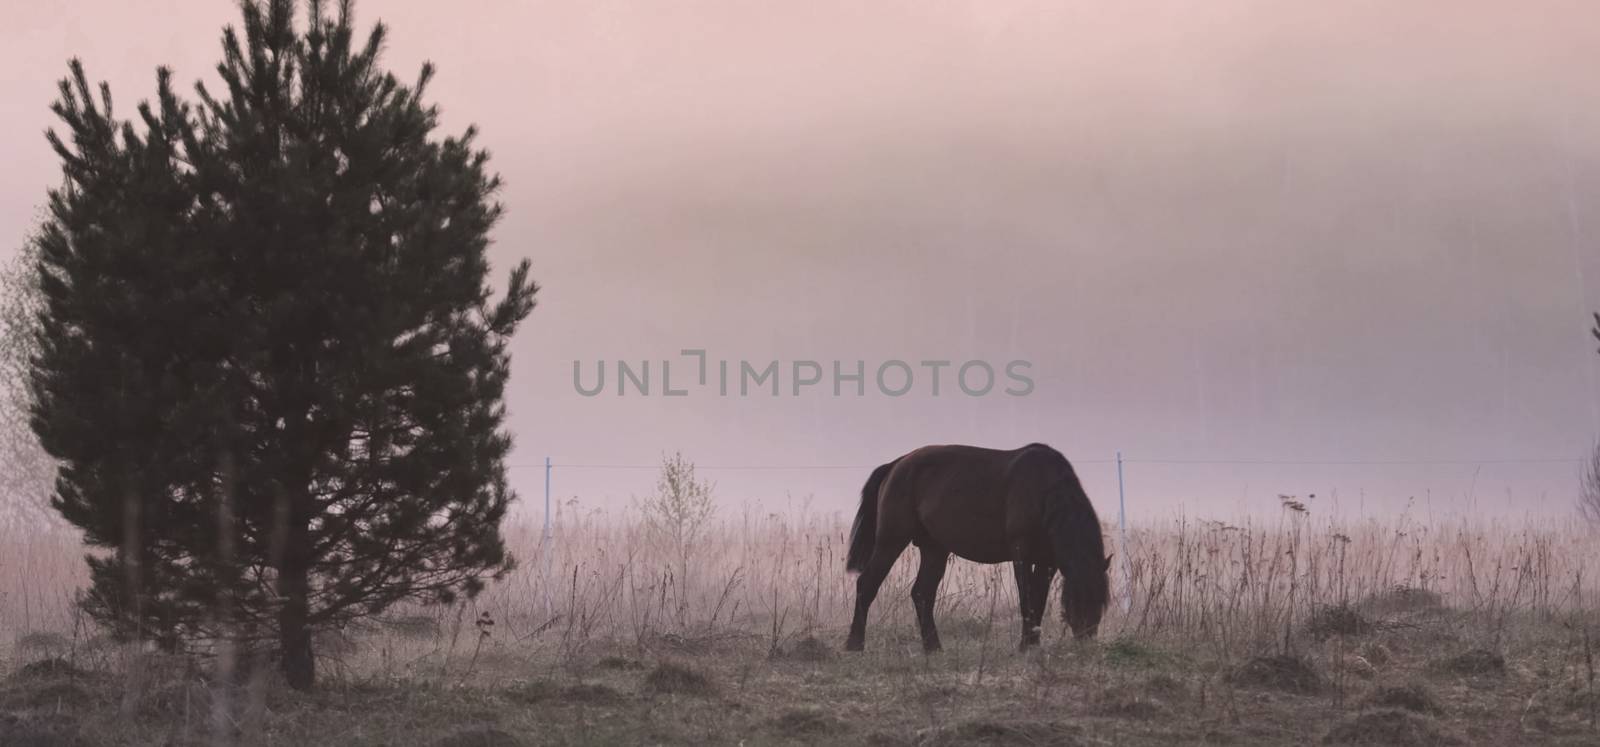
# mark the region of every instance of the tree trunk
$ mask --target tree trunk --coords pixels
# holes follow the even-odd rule
[[[289,686],[297,690],[306,691],[311,689],[315,680],[315,661],[310,627],[309,586],[309,522],[302,512],[290,509],[285,524],[280,525],[283,529],[282,559],[278,569],[278,590],[282,603],[279,613],[279,636],[281,655],[281,668]]]
[[[283,605],[280,611],[279,626],[282,671],[290,687],[302,691],[311,690],[315,679],[315,663],[310,626],[308,568],[303,553],[293,549],[297,544],[303,548],[304,532],[300,532],[300,542],[296,544],[291,530],[291,543],[285,555],[285,561],[280,570],[279,587]]]

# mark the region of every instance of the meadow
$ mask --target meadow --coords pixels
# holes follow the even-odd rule
[[[326,744],[357,745],[706,744],[1430,744],[1593,744],[1600,739],[1595,566],[1600,535],[1576,520],[1326,519],[1287,497],[1273,515],[1229,522],[1184,516],[1132,525],[1124,556],[1115,527],[1107,525],[1114,598],[1095,642],[1075,642],[1064,631],[1054,594],[1043,646],[1022,652],[1011,568],[953,561],[936,608],[945,651],[923,655],[909,598],[916,551],[906,552],[873,608],[865,653],[842,652],[855,583],[842,569],[850,518],[836,513],[728,511],[667,529],[647,512],[563,512],[546,544],[540,526],[518,523],[506,529],[522,565],[471,602],[445,608],[395,608],[361,626],[320,636],[318,689],[301,694],[275,684],[269,666],[236,681],[219,679],[205,658],[171,656],[111,643],[74,610],[74,592],[83,583],[82,550],[71,534],[13,530],[0,540],[0,627],[5,675],[0,681],[0,745]]]

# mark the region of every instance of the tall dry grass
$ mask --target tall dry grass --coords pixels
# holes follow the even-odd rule
[[[1401,589],[1439,600],[1497,645],[1518,634],[1517,620],[1591,610],[1597,598],[1591,567],[1600,556],[1600,537],[1579,522],[1529,519],[1517,522],[1464,518],[1425,523],[1412,516],[1354,521],[1326,519],[1287,502],[1277,515],[1229,522],[1182,516],[1131,525],[1124,550],[1114,527],[1106,527],[1109,548],[1125,555],[1112,564],[1113,600],[1101,629],[1103,638],[1138,635],[1209,646],[1228,656],[1293,647],[1296,634],[1319,612],[1344,605],[1371,604]],[[522,564],[510,577],[459,607],[394,609],[383,618],[388,626],[416,626],[449,639],[451,650],[472,655],[486,615],[497,644],[575,652],[593,643],[691,641],[724,636],[758,637],[777,647],[801,635],[842,636],[854,603],[854,577],[843,573],[850,518],[836,512],[725,510],[700,531],[690,554],[661,540],[637,511],[583,511],[570,504],[555,515],[551,542],[545,543],[538,523],[514,523],[505,531]],[[0,532],[0,642],[51,633],[77,640],[94,636],[74,609],[74,592],[84,581],[82,549],[69,533]],[[990,626],[1008,638],[1015,635],[1016,601],[1010,568],[955,560],[941,587],[936,614],[943,626]],[[886,581],[869,625],[869,637],[915,627],[908,593],[916,570],[916,550],[909,549]],[[1063,635],[1059,622],[1047,626],[1047,637]]]

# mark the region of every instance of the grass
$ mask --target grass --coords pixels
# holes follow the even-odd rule
[[[708,696],[714,694],[717,689],[710,676],[690,665],[667,661],[659,664],[644,679],[644,683],[649,689],[662,694],[672,695],[677,694],[699,696]]]
[[[1427,686],[1419,683],[1381,686],[1370,693],[1364,700],[1365,706],[1377,708],[1392,708],[1427,714],[1441,714],[1445,711],[1437,698]]]
[[[1404,710],[1379,710],[1354,715],[1336,724],[1323,740],[1326,744],[1372,745],[1462,745],[1464,740],[1447,731],[1431,718]]]
[[[66,745],[251,744],[437,745],[628,744],[1149,744],[1184,743],[1587,744],[1600,738],[1600,681],[1593,662],[1600,621],[1588,567],[1600,540],[1571,524],[1418,525],[1407,520],[1338,523],[1287,510],[1277,520],[1232,523],[1180,521],[1131,527],[1127,584],[1113,565],[1114,599],[1097,642],[1073,642],[1052,610],[1042,647],[1022,652],[1010,568],[954,562],[937,601],[945,651],[923,656],[908,596],[917,554],[909,550],[884,586],[869,623],[866,653],[842,652],[855,581],[841,571],[847,516],[743,516],[709,525],[689,552],[651,544],[635,516],[564,515],[551,548],[538,547],[538,528],[509,527],[523,569],[464,606],[390,610],[381,620],[326,636],[318,690],[296,694],[264,676],[235,689],[212,686],[209,663],[112,646],[73,610],[74,592],[83,582],[81,550],[69,536],[0,537],[0,744]],[[498,624],[480,646],[473,620],[490,612]]]
[[[1165,653],[1132,637],[1125,636],[1113,639],[1106,644],[1104,650],[1104,659],[1110,666],[1129,667],[1157,667],[1165,663],[1169,656]]]
[[[1443,673],[1461,676],[1484,675],[1497,675],[1505,673],[1506,665],[1504,657],[1492,651],[1479,648],[1474,648],[1442,659],[1434,663],[1434,669]]]

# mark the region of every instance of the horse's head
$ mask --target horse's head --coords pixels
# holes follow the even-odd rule
[[[1108,556],[1103,559],[1094,558],[1078,563],[1069,562],[1064,569],[1063,598],[1063,615],[1077,640],[1092,639],[1096,635],[1109,599],[1109,585],[1108,572],[1112,556]]]

